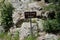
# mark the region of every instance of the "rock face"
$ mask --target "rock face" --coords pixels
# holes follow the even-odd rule
[[[20,37],[20,40],[22,40],[26,37],[31,34],[31,31],[30,22],[24,22],[21,27],[20,30],[19,34],[20,33],[19,35]],[[35,30],[37,30],[36,26],[37,27],[35,23],[32,23],[32,26],[33,30],[32,30],[34,34],[38,31]]]
[[[14,24],[15,24],[22,19],[24,19],[24,14],[18,11],[16,12],[14,12],[13,16],[12,16]]]
[[[43,10],[43,6],[47,6],[46,5],[48,6],[48,4],[46,4],[45,5],[44,0],[42,0],[38,2],[39,1],[35,2],[32,2],[32,0],[11,0],[11,3],[15,9],[13,15],[12,14],[14,24],[18,23],[18,21],[22,20],[20,19],[25,19],[24,12],[29,11],[36,11],[37,12],[37,16],[41,16],[45,18],[48,18],[49,11],[47,11]],[[12,29],[10,30],[14,35],[16,31],[19,31],[19,34],[20,40],[25,40],[23,39],[31,34],[31,31],[30,22],[24,22],[21,27],[17,29],[17,28]],[[37,25],[40,33],[41,30],[42,32],[44,28],[43,27],[43,22],[44,24],[43,20],[39,19],[39,20],[40,21],[36,20],[37,23],[32,23],[32,27],[33,31],[32,29],[34,35],[35,34],[36,36],[37,32]],[[48,35],[43,33],[40,35],[42,36],[37,39],[40,40],[54,40],[52,39],[57,40],[57,38],[56,35],[48,34]],[[43,36],[41,35],[44,34]],[[48,39],[48,37],[49,37],[49,38]],[[56,38],[56,39],[55,39],[55,38]]]
[[[30,35],[31,34],[31,30],[35,36],[37,36],[37,32],[39,28],[39,32],[42,31],[43,31],[43,24],[42,26],[43,21],[41,19],[38,21],[36,20],[38,19],[34,19],[38,22],[37,23],[32,23],[32,31],[31,28],[30,22],[24,22],[21,27],[19,32],[20,40],[21,40]]]
[[[45,4],[44,0],[39,1],[27,0],[10,0],[11,3],[15,9],[12,16],[13,18],[13,20],[14,24],[15,24],[22,19],[25,19],[24,14],[24,12],[29,11],[36,11],[37,12],[37,16],[45,16],[43,17],[47,16],[46,17],[48,16],[46,14],[42,14],[46,12],[45,11],[43,12],[43,6],[46,6],[46,2]]]
[[[58,40],[58,36],[57,36],[53,34],[46,34],[43,36],[41,36],[36,39],[38,40]]]
[[[46,34],[45,36],[45,40],[58,40],[58,37],[56,35],[52,34]]]
[[[23,16],[22,17],[24,17],[24,13],[25,11],[36,11],[38,13],[38,12],[41,13],[39,12],[41,8],[41,6],[39,6],[38,2],[33,2],[33,0],[10,0],[11,3],[15,9],[13,14],[13,21],[14,21],[14,24],[17,23],[18,20],[20,20],[21,17],[21,15],[18,14],[21,13]],[[32,2],[33,2],[33,3]],[[20,17],[20,18],[19,17]]]
[[[47,13],[45,13],[45,11],[43,12],[43,10],[44,8],[43,7],[48,5],[45,3],[45,0],[37,1],[37,0],[34,1],[33,0],[10,0],[11,4],[13,5],[14,8],[15,8],[14,14],[12,16],[14,16],[13,18],[13,22],[15,20],[16,22],[15,23],[17,23],[17,20],[20,20],[21,17],[20,16],[22,16],[18,14],[21,13],[24,16],[24,12],[26,12],[26,11],[36,11],[37,12],[37,16],[41,16],[41,15],[45,17],[47,17]],[[14,16],[14,15],[17,15],[17,16]],[[17,17],[20,17],[20,18]],[[15,19],[16,18],[16,19]]]
[[[44,27],[43,26],[44,21],[40,19],[38,19],[37,22],[38,26],[41,32],[42,30],[43,32]],[[39,21],[38,22],[38,20],[39,20]]]

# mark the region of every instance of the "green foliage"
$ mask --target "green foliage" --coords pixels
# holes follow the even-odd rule
[[[60,25],[57,21],[56,19],[52,20],[49,20],[45,21],[44,28],[45,31],[49,33],[59,33],[60,31]]]
[[[58,2],[58,0],[49,0],[50,3],[54,3]]]
[[[32,23],[36,23],[36,20],[32,20]]]
[[[0,38],[4,39],[2,38],[4,38],[4,33],[0,33]]]
[[[57,14],[56,18],[58,23],[60,24],[60,12],[58,13]]]
[[[60,40],[60,38],[57,39]]]
[[[55,4],[51,4],[43,8],[46,10],[49,11],[54,10],[55,12],[56,5]]]
[[[56,16],[55,14],[56,19],[51,19],[53,20],[47,19],[44,24],[44,29],[46,32],[55,33],[59,33],[60,31],[60,0],[55,0],[51,0],[49,1],[53,4],[48,5],[50,6],[45,7],[45,11],[46,10],[50,11],[51,10],[55,11]],[[58,2],[56,3],[55,1],[56,1]]]
[[[33,38],[30,34],[29,36],[24,39],[27,40],[36,40],[36,37],[33,36]]]
[[[11,26],[12,28],[13,23],[12,18],[13,9],[14,9],[10,3],[8,1],[6,5],[4,2],[4,1],[0,3],[0,7],[1,11],[0,9],[1,13],[2,23],[1,23],[6,32],[8,31]]]
[[[60,0],[49,0],[50,4],[44,8],[46,9],[44,10],[48,10],[48,11],[52,10],[56,11],[60,10]]]
[[[0,35],[0,39],[3,40],[19,40],[19,34],[17,33],[13,38],[10,34],[9,36],[8,33],[1,33]]]

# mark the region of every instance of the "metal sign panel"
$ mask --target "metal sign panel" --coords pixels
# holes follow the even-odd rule
[[[34,11],[30,12],[25,12],[24,15],[25,13],[25,18],[36,18],[36,12]]]

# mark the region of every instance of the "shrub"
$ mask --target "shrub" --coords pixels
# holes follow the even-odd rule
[[[13,22],[12,17],[13,9],[14,9],[10,3],[8,1],[6,5],[5,3],[5,0],[4,1],[0,3],[0,9],[1,9],[3,10],[0,10],[1,12],[1,16],[2,20],[1,24],[5,30],[6,33],[9,29],[9,28],[13,26]]]
[[[49,33],[59,33],[60,31],[60,25],[57,21],[56,19],[52,20],[49,20],[45,21],[44,26],[44,30]]]
[[[47,32],[55,33],[59,33],[60,31],[60,0],[49,0],[52,4],[49,5],[44,9],[50,11],[51,10],[55,11],[55,15],[57,15],[55,17],[57,18],[50,20],[49,19],[45,21],[44,26],[44,30]]]

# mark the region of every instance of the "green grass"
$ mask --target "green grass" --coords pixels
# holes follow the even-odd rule
[[[58,39],[59,40],[60,40],[60,38]]]
[[[8,33],[1,33],[0,35],[0,39],[3,40],[19,40],[19,35],[17,33],[12,39],[12,36],[7,34]]]
[[[36,37],[34,36],[32,37],[31,35],[27,37],[23,40],[36,40]]]

